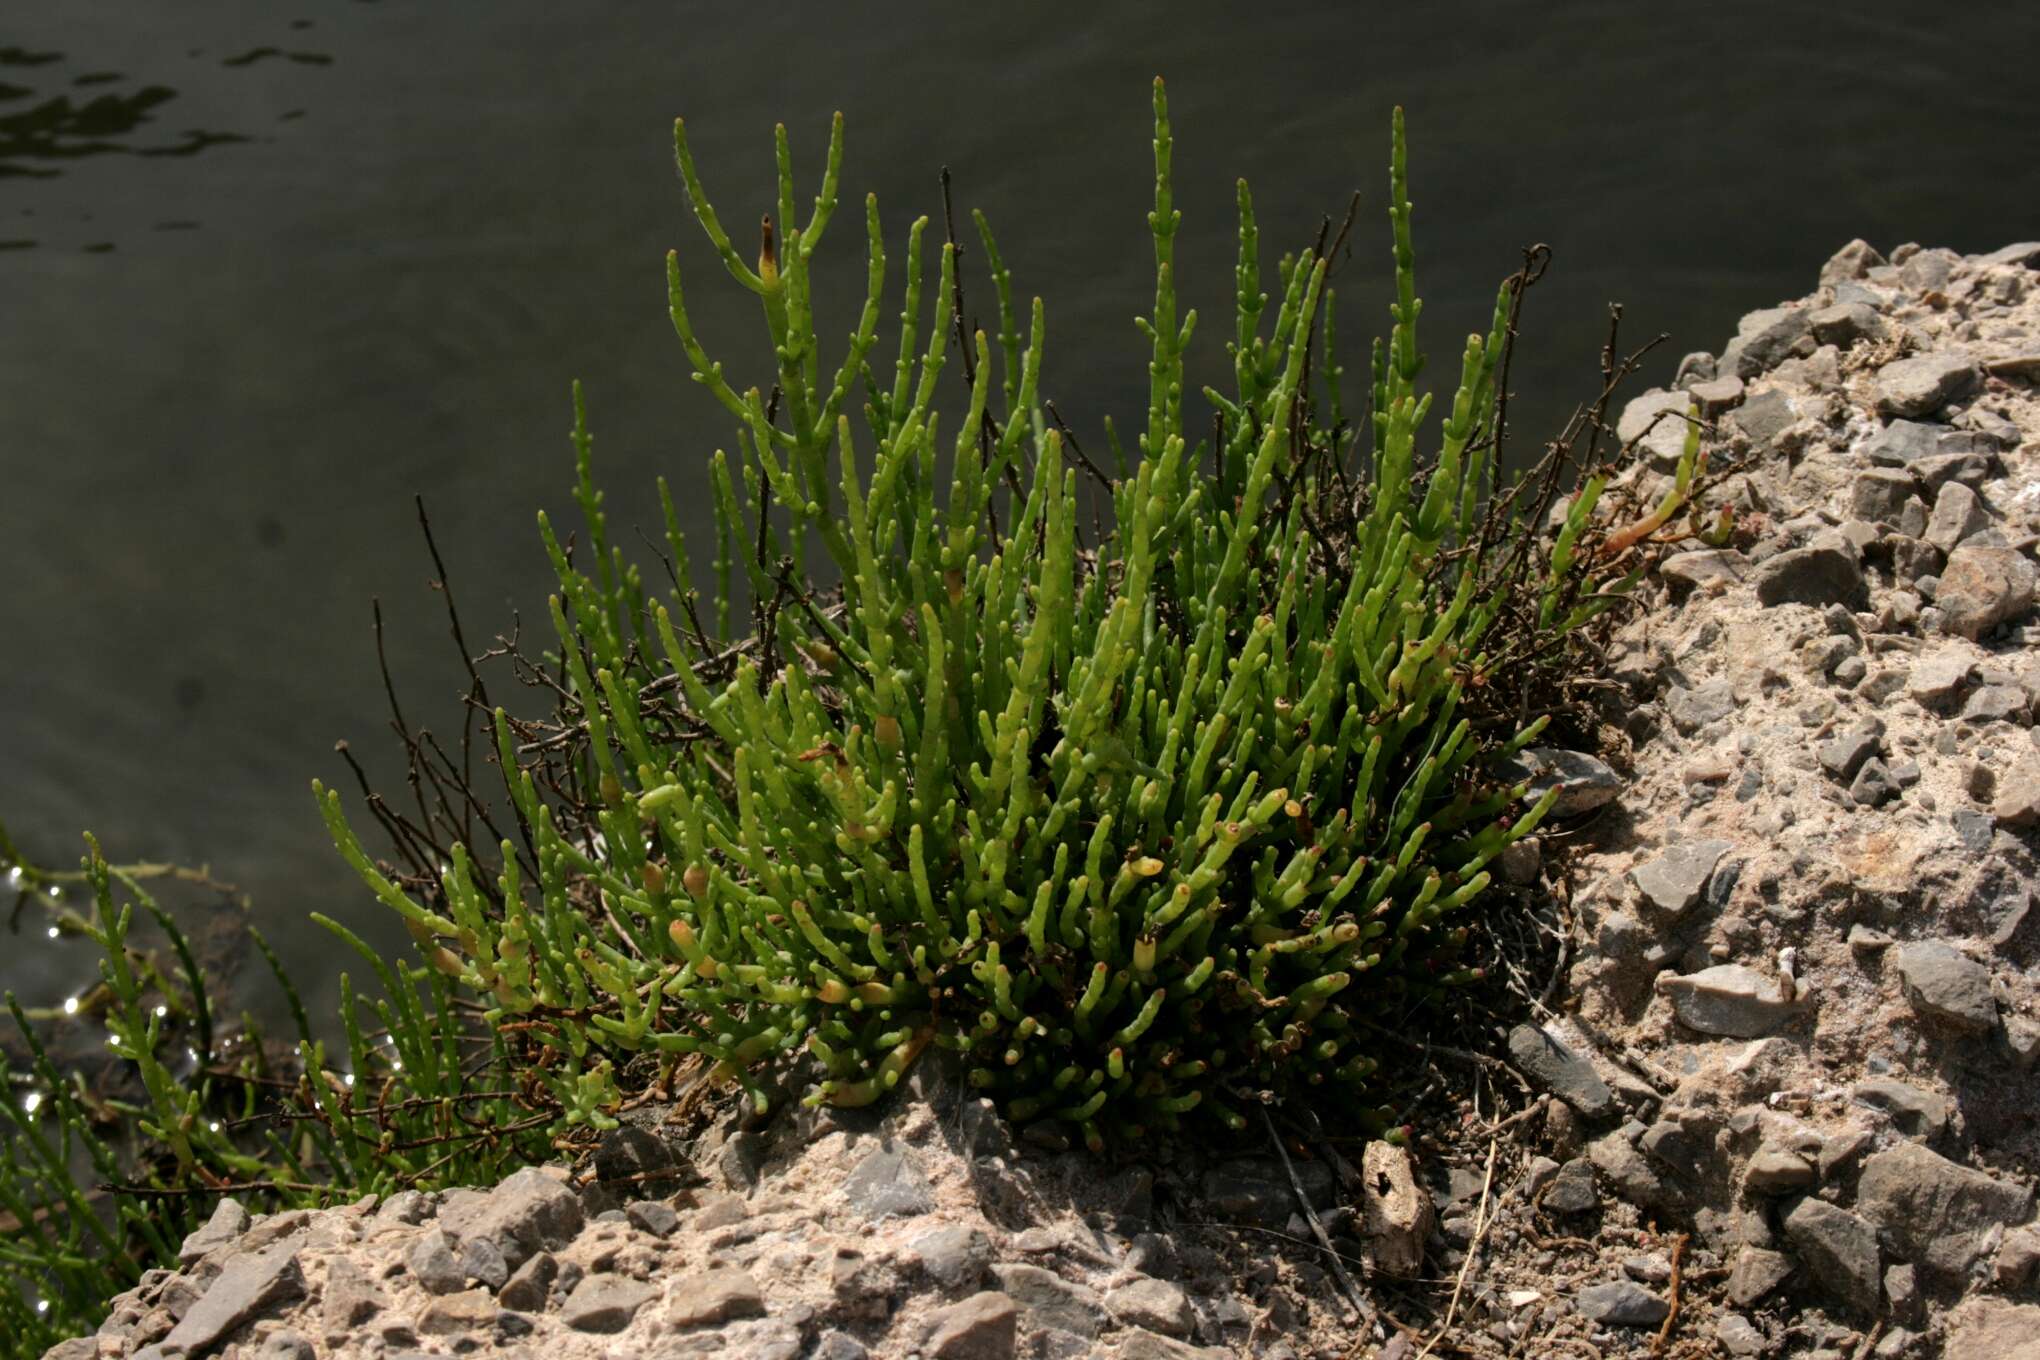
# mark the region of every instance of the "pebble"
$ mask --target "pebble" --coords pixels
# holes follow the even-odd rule
[[[659,1290],[651,1284],[612,1275],[591,1275],[581,1281],[566,1301],[560,1317],[565,1325],[577,1331],[608,1334],[624,1331],[640,1308],[658,1296]],[[684,1299],[688,1296],[679,1293],[681,1285],[675,1282],[676,1297]],[[686,1321],[676,1325],[692,1325]]]
[[[1187,1337],[1193,1329],[1195,1318],[1188,1298],[1178,1286],[1162,1280],[1142,1277],[1111,1288],[1106,1292],[1104,1300],[1107,1309],[1122,1322],[1173,1337]]]
[[[1868,601],[1863,576],[1855,555],[1837,535],[1835,541],[1787,550],[1758,562],[1753,574],[1758,601],[1767,608],[1787,604],[1827,605],[1836,602],[1859,608]]]
[[[932,1191],[912,1152],[902,1149],[879,1149],[867,1154],[845,1179],[842,1189],[847,1201],[868,1218],[876,1219],[889,1216],[912,1217],[928,1213],[936,1206]]]
[[[1600,1118],[1615,1112],[1615,1101],[1612,1091],[1590,1063],[1547,1029],[1526,1023],[1517,1025],[1509,1034],[1508,1046],[1514,1065],[1539,1086],[1554,1093],[1588,1118]]]
[[[2034,1194],[2029,1187],[2004,1181],[1950,1160],[1917,1143],[1903,1143],[1867,1157],[1858,1180],[1857,1205],[1859,1212],[1895,1243],[1906,1258],[1950,1275],[1966,1271],[1982,1254],[1993,1231],[2023,1222],[2031,1213]]]
[[[1881,1298],[1882,1263],[1876,1228],[1855,1214],[1810,1196],[1800,1200],[1782,1220],[1783,1231],[1816,1278],[1843,1301],[1864,1312],[1874,1313]]]
[[[2008,547],[1966,543],[1951,552],[1939,579],[1934,598],[1946,632],[1974,640],[2001,624],[2018,618],[2030,608],[2035,597],[2036,575],[2032,561]]]
[[[1751,1306],[1770,1294],[1792,1274],[1794,1267],[1792,1260],[1781,1252],[1761,1247],[1743,1246],[1730,1273],[1727,1288],[1730,1298],[1741,1307]]]
[[[1560,1166],[1539,1203],[1547,1210],[1564,1216],[1586,1213],[1599,1207],[1599,1197],[1595,1188],[1593,1163],[1588,1158],[1574,1158]]]
[[[1965,954],[1940,941],[1922,941],[1901,945],[1895,956],[1905,995],[1917,1014],[1963,1034],[1985,1034],[1997,1026],[1997,1007],[1992,995],[1989,970]]]
[[[1646,901],[1660,911],[1672,916],[1682,916],[1700,901],[1721,858],[1735,846],[1730,841],[1715,839],[1678,842],[1631,872],[1631,879]]]
[[[927,1320],[920,1348],[932,1360],[1009,1360],[1015,1353],[1019,1307],[1012,1298],[996,1291],[983,1291],[959,1302],[934,1311]]]
[[[1942,351],[1894,361],[1879,369],[1874,380],[1874,401],[1879,412],[1888,416],[1915,417],[1932,413],[1972,391],[1983,380],[1980,368],[1967,355]]]
[[[1672,998],[1674,1010],[1681,1022],[1700,1032],[1753,1039],[1770,1033],[1794,1013],[1794,1003],[1783,994],[1778,977],[1738,964],[1721,964],[1684,976],[1661,976],[1656,984]]]
[[[1580,1313],[1591,1320],[1617,1326],[1634,1327],[1649,1327],[1661,1324],[1670,1311],[1668,1302],[1658,1295],[1630,1281],[1618,1280],[1591,1285],[1579,1290],[1575,1297],[1575,1305]]]

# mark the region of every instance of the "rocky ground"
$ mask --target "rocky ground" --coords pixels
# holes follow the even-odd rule
[[[1980,1360],[2040,1358],[2034,1183],[2040,1172],[2040,928],[2033,838],[2040,833],[2040,624],[2032,621],[2040,495],[2040,244],[1973,257],[1903,245],[1887,260],[1859,241],[1828,262],[1814,295],[1748,316],[1720,355],[1688,355],[1671,386],[1630,403],[1619,432],[1650,451],[1627,490],[1647,505],[1677,459],[1689,407],[1705,421],[1715,503],[1737,509],[1736,547],[1676,544],[1662,556],[1612,654],[1627,721],[1599,759],[1544,751],[1536,773],[1566,782],[1565,817],[1507,867],[1557,925],[1562,960],[1521,1024],[1431,1047],[1444,1116],[1409,1149],[1271,1133],[1264,1154],[1111,1165],[1014,1137],[931,1059],[914,1074],[915,1094],[873,1111],[789,1115],[757,1126],[713,1107],[667,1112],[677,1142],[626,1129],[585,1169],[528,1169],[498,1187],[249,1220],[231,1204],[185,1246],[184,1265],[121,1298],[101,1335],[60,1345],[52,1357],[683,1357],[1109,1357],[1728,1356]]]

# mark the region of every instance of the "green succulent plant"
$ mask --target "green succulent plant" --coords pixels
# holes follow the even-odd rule
[[[709,632],[668,487],[660,485],[674,588],[659,599],[609,539],[578,385],[575,429],[586,536],[571,553],[540,517],[561,590],[551,603],[579,797],[548,796],[499,708],[495,741],[528,849],[503,840],[492,876],[457,846],[437,883],[409,892],[370,862],[329,789],[318,795],[339,846],[440,967],[555,1054],[544,1073],[574,1120],[607,1120],[615,1065],[634,1054],[703,1055],[765,1103],[768,1068],[811,1056],[810,1102],[858,1105],[889,1091],[931,1043],[962,1052],[970,1081],[1017,1120],[1062,1120],[1095,1147],[1204,1119],[1239,1127],[1245,1102],[1311,1091],[1366,1109],[1381,1028],[1468,976],[1460,952],[1491,861],[1549,808],[1489,773],[1540,727],[1475,727],[1466,696],[1487,679],[1489,633],[1523,597],[1545,631],[1576,629],[1623,583],[1586,579],[1594,554],[1575,550],[1593,497],[1577,500],[1560,561],[1537,555],[1533,519],[1496,506],[1491,424],[1511,297],[1504,285],[1488,333],[1467,337],[1458,383],[1434,422],[1421,371],[1403,120],[1396,111],[1390,179],[1395,289],[1390,335],[1372,348],[1370,410],[1354,431],[1340,413],[1327,261],[1309,249],[1281,261],[1270,320],[1252,199],[1240,182],[1232,393],[1206,390],[1216,428],[1193,448],[1186,433],[1184,359],[1197,318],[1176,308],[1170,119],[1161,81],[1154,88],[1154,311],[1138,323],[1150,346],[1147,421],[1111,479],[1083,457],[1041,400],[1044,308],[1032,303],[1024,337],[1008,271],[983,217],[976,221],[998,299],[998,335],[963,334],[956,242],[943,243],[927,287],[923,217],[909,228],[897,335],[878,344],[889,266],[875,198],[865,199],[868,294],[845,350],[825,361],[812,310],[812,269],[838,204],[843,125],[835,120],[820,195],[797,227],[789,143],[779,130],[777,201],[754,266],[731,243],[676,123],[675,156],[691,207],[731,278],[759,298],[772,351],[769,373],[741,392],[690,326],[677,253],[666,259],[671,319],[695,373],[736,423],[735,456],[718,449],[706,469],[718,521]],[[1080,542],[1081,469],[1110,508],[1101,542]],[[968,405],[945,423],[936,394],[949,364],[961,366]],[[724,640],[746,596],[755,628],[743,644]]]

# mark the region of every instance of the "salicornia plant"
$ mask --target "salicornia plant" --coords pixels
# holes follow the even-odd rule
[[[1469,696],[1488,682],[1498,619],[1564,632],[1606,605],[1576,525],[1557,566],[1534,536],[1543,508],[1493,498],[1497,380],[1512,298],[1505,284],[1488,333],[1467,338],[1458,383],[1439,413],[1423,392],[1403,128],[1397,112],[1389,183],[1396,295],[1391,334],[1372,348],[1370,410],[1354,432],[1340,414],[1326,260],[1310,249],[1281,261],[1274,298],[1263,292],[1255,212],[1241,182],[1232,394],[1204,393],[1217,415],[1208,441],[1187,435],[1184,360],[1197,316],[1177,313],[1169,117],[1155,83],[1154,295],[1146,420],[1114,479],[1086,457],[1041,396],[1044,308],[1021,317],[990,229],[976,221],[997,295],[998,334],[964,334],[954,241],[923,266],[926,217],[908,228],[898,329],[880,343],[889,264],[875,199],[865,199],[867,297],[846,348],[824,354],[812,308],[812,269],[838,205],[842,122],[833,129],[820,196],[800,223],[785,130],[778,135],[777,201],[754,263],[743,258],[707,197],[679,123],[674,146],[688,201],[731,278],[760,300],[771,363],[741,378],[709,355],[689,322],[677,253],[666,258],[671,319],[695,373],[735,422],[734,454],[716,451],[705,470],[718,525],[708,600],[663,482],[671,592],[656,596],[610,540],[578,387],[575,431],[586,536],[571,546],[539,521],[562,588],[551,604],[562,720],[543,730],[494,710],[516,825],[496,846],[452,845],[435,881],[396,882],[363,851],[332,790],[318,793],[338,845],[441,969],[531,1041],[564,1122],[607,1123],[630,1055],[701,1055],[766,1103],[765,1068],[811,1057],[810,1102],[860,1105],[891,1089],[931,1043],[962,1052],[971,1081],[1017,1120],[1061,1120],[1094,1146],[1204,1119],[1240,1126],[1244,1102],[1312,1090],[1364,1111],[1381,1028],[1468,975],[1461,950],[1492,859],[1546,811],[1488,773],[1542,724],[1475,724]],[[1083,542],[1080,470],[1110,503],[1102,541]],[[936,396],[952,363],[969,399],[945,417]]]

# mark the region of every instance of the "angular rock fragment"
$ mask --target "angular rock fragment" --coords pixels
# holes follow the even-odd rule
[[[1888,416],[1913,417],[1929,414],[1970,393],[1982,380],[1981,368],[1966,354],[1942,351],[1895,361],[1878,370],[1875,381],[1875,402],[1879,412]]]
[[[1669,1313],[1669,1304],[1664,1298],[1627,1280],[1598,1283],[1581,1289],[1575,1296],[1575,1306],[1582,1315],[1594,1321],[1616,1326],[1649,1327],[1660,1325]]]
[[[2032,1189],[2003,1181],[1951,1161],[1918,1144],[1905,1143],[1866,1158],[1858,1183],[1857,1210],[1897,1246],[1906,1258],[1947,1274],[1959,1274],[1981,1255],[1991,1228],[2021,1223],[2032,1213]]]
[[[1516,1026],[1509,1035],[1508,1046],[1515,1065],[1536,1084],[1560,1097],[1589,1118],[1600,1118],[1615,1111],[1613,1093],[1591,1064],[1548,1030],[1527,1023]]]
[[[1823,605],[1840,604],[1859,609],[1868,601],[1859,562],[1839,536],[1829,536],[1833,539],[1778,553],[1758,563],[1752,574],[1759,603],[1767,607],[1791,604]]]
[[[1940,576],[1935,601],[1943,616],[1942,628],[1949,633],[1972,639],[1978,639],[1998,625],[2021,616],[2033,605],[2037,575],[2032,561],[2011,548],[1967,542],[1949,554],[1947,564]]]
[[[1016,1301],[1001,1292],[987,1290],[931,1313],[925,1323],[920,1350],[932,1360],[1009,1360],[1014,1355],[1019,1311]]]
[[[296,1247],[284,1242],[261,1251],[234,1256],[204,1294],[161,1342],[165,1354],[196,1354],[206,1352],[235,1329],[280,1304],[302,1296],[305,1286]]]
[[[1644,898],[1659,911],[1674,916],[1681,916],[1700,901],[1722,857],[1735,847],[1732,842],[1716,839],[1678,842],[1631,871],[1631,879]]]
[[[187,1236],[179,1249],[179,1263],[186,1266],[194,1264],[212,1251],[239,1238],[250,1226],[250,1214],[238,1201],[231,1198],[223,1198],[216,1206],[207,1223]]]
[[[560,1320],[572,1330],[611,1335],[627,1328],[638,1310],[658,1296],[659,1290],[651,1284],[615,1275],[591,1275],[582,1280],[564,1302]],[[676,1326],[692,1325],[675,1321]]]
[[[1941,941],[1920,941],[1903,945],[1896,953],[1896,962],[1906,996],[1916,1013],[1961,1033],[1982,1034],[1996,1028],[1998,1016],[1988,968]]]
[[[682,1273],[671,1282],[664,1316],[669,1325],[682,1328],[726,1323],[734,1320],[764,1316],[766,1308],[762,1291],[749,1272],[735,1266],[712,1266]]]
[[[845,1179],[842,1190],[849,1203],[868,1218],[911,1217],[930,1212],[935,1206],[933,1194],[926,1177],[911,1152],[901,1149],[880,1149],[867,1154]]]
[[[1723,964],[1682,976],[1660,975],[1656,985],[1671,997],[1675,1014],[1682,1023],[1701,1032],[1744,1038],[1762,1037],[1784,1023],[1796,1010],[1793,1001],[1784,994],[1779,977],[1736,964]]]
[[[1799,1201],[1783,1220],[1783,1230],[1817,1279],[1844,1301],[1865,1312],[1875,1312],[1881,1299],[1882,1263],[1876,1230],[1860,1216],[1809,1196]]]

